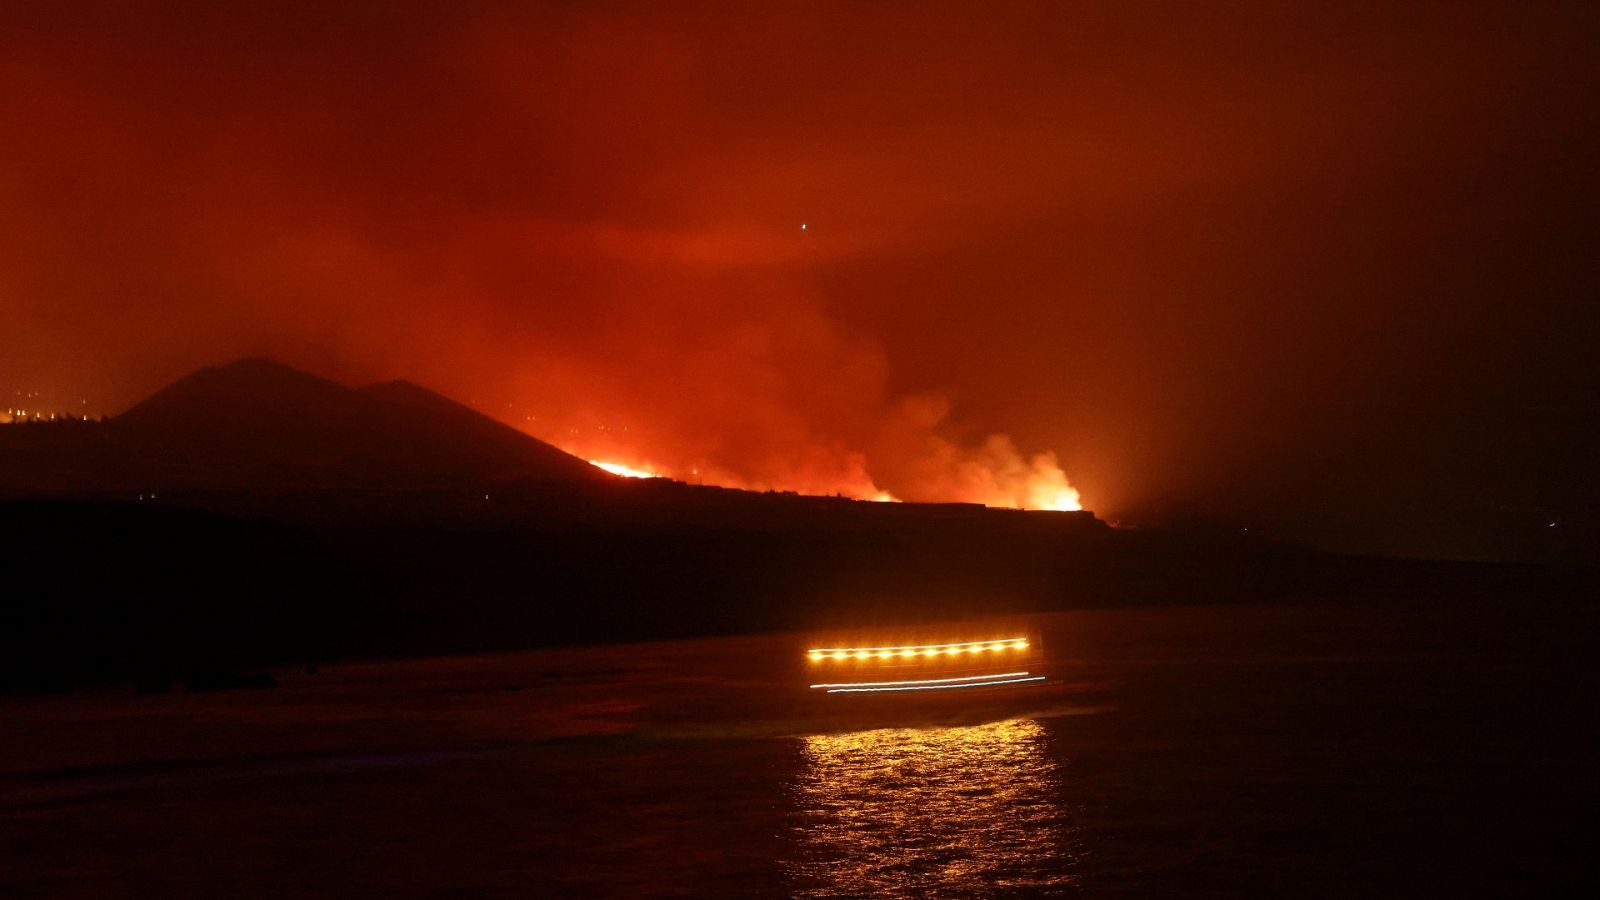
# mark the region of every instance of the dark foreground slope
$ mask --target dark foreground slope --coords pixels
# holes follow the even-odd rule
[[[478,497],[479,510],[434,498],[408,499],[402,516],[291,521],[281,516],[248,518],[147,503],[27,501],[0,504],[0,566],[4,567],[7,626],[0,634],[0,681],[12,684],[124,677],[142,672],[179,674],[245,663],[418,654],[803,627],[843,619],[881,622],[1098,602],[1087,578],[1115,579],[1101,548],[1108,534],[1090,518],[1001,517],[986,523],[963,516],[867,515],[873,512],[806,508],[801,498],[750,497],[751,507],[730,515],[717,504],[685,510],[682,501],[623,495],[580,507],[569,499],[524,499],[540,512]]]
[[[0,687],[37,687],[124,679],[202,678],[246,666],[776,630],[899,625],[1027,611],[1139,605],[1436,597],[1447,603],[1494,602],[1538,613],[1550,600],[1580,602],[1590,593],[1579,573],[1499,566],[1426,564],[1324,557],[1278,548],[1210,545],[1182,536],[1114,532],[1085,517],[905,509],[807,510],[794,498],[764,498],[793,509],[747,509],[738,517],[651,511],[646,499],[613,499],[602,517],[553,519],[500,508],[409,522],[244,518],[153,504],[24,501],[0,504],[0,560],[5,626],[0,632]]]

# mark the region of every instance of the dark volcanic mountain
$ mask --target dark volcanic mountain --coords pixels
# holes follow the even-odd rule
[[[11,428],[0,439],[4,465],[0,488],[12,492],[43,493],[203,489],[410,488],[511,479],[527,482],[596,482],[614,478],[586,462],[419,386],[394,381],[356,390],[268,360],[248,359],[189,374],[106,423],[55,423]]]

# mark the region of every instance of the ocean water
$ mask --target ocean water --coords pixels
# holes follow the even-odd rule
[[[1596,885],[1588,828],[1593,817],[1591,613],[1580,606],[1398,602],[1069,612],[1026,621],[1039,650],[1026,664],[1052,678],[1049,690],[943,704],[884,697],[850,708],[805,695],[804,635],[776,635],[284,670],[277,689],[152,697],[111,690],[61,696],[0,698],[0,897],[501,896],[1492,896],[1576,894]]]

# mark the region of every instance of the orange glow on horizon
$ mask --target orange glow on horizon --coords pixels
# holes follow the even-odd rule
[[[1082,507],[1079,492],[1075,489],[1069,487],[1060,490],[1051,495],[1047,495],[1037,500],[1037,505],[1031,505],[1023,508],[1062,511],[1082,511]]]
[[[752,482],[728,470],[716,467],[690,467],[687,472],[649,464],[632,465],[589,456],[571,447],[565,449],[608,473],[629,478],[664,478],[683,482],[756,492],[778,491],[810,496],[834,496],[857,500],[887,503],[907,502],[894,493],[879,488],[861,473],[835,480],[826,477],[805,479],[799,483]],[[1079,492],[1069,484],[1057,467],[1036,463],[1020,489],[1008,491],[992,488],[973,492],[959,491],[949,496],[940,495],[920,497],[917,502],[935,502],[971,503],[992,508],[1059,511],[1079,511],[1083,509]],[[627,452],[618,452],[618,456],[628,457]]]

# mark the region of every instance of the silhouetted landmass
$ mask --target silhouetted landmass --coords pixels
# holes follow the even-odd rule
[[[146,496],[174,491],[264,495],[283,491],[406,489],[514,478],[530,481],[604,481],[613,477],[566,453],[420,387],[397,381],[357,390],[266,360],[249,359],[192,373],[109,421],[68,423],[0,429],[0,496]]]
[[[1435,596],[1446,602],[1529,602],[1589,596],[1590,575],[1578,570],[1340,558],[1321,555],[1222,529],[1117,531],[1087,513],[1020,512],[957,504],[887,504],[620,479],[422,388],[398,382],[354,390],[268,362],[253,360],[193,374],[113,420],[0,428],[0,583],[6,621],[0,632],[0,687],[53,687],[92,681],[132,680],[143,690],[163,690],[180,678],[196,688],[262,685],[236,673],[269,663],[443,653],[777,629],[868,625],[1090,606]]]

